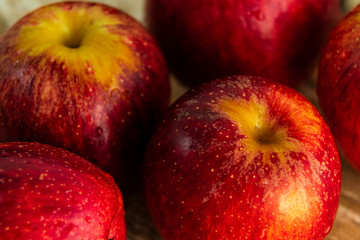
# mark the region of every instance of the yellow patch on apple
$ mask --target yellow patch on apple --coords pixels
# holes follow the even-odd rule
[[[218,111],[226,114],[238,127],[241,134],[246,136],[238,143],[247,149],[248,157],[248,161],[252,161],[253,159],[261,154],[263,155],[262,159],[264,163],[271,164],[271,159],[276,154],[281,163],[285,163],[287,155],[293,151],[304,151],[304,146],[299,142],[299,138],[310,139],[313,144],[319,144],[315,136],[320,134],[319,126],[320,122],[317,117],[313,116],[310,110],[310,105],[298,110],[296,99],[286,101],[283,95],[281,100],[281,94],[273,96],[273,102],[277,103],[282,109],[278,109],[281,113],[294,115],[285,117],[288,119],[294,119],[294,126],[289,127],[285,125],[280,125],[278,117],[282,115],[272,116],[268,110],[272,107],[263,99],[259,99],[256,95],[252,94],[249,100],[244,99],[240,99],[236,101],[224,99],[219,100],[218,107]],[[311,128],[311,130],[303,131],[307,128]],[[310,131],[313,136],[309,136]]]
[[[287,138],[288,130],[285,126],[276,126],[276,120],[269,115],[265,102],[252,95],[249,101],[241,99],[241,101],[225,100],[221,101],[219,105],[221,110],[228,115],[231,120],[236,123],[241,133],[247,137],[241,141],[241,145],[244,146],[249,154],[248,160],[252,160],[260,154],[263,153],[263,161],[266,163],[270,163],[272,153],[283,153],[278,155],[278,158],[283,162],[285,162],[285,158],[284,153],[289,151],[290,150],[295,150],[296,146],[293,139]]]
[[[122,19],[117,16],[103,12],[101,7],[97,6],[86,8],[81,8],[78,6],[68,9],[61,8],[57,6],[52,6],[52,12],[47,8],[42,11],[40,8],[35,17],[38,19],[27,23],[22,26],[20,35],[17,43],[18,49],[22,49],[27,56],[37,56],[43,54],[63,63],[70,75],[84,77],[79,79],[88,79],[93,74],[95,79],[105,86],[111,89],[119,87],[118,79],[126,74],[121,69],[137,69],[140,63],[128,45],[132,43],[125,35],[121,36],[110,32],[110,28],[122,23]],[[118,68],[119,63],[125,66],[123,68]],[[106,56],[106,58],[101,58],[98,56]]]

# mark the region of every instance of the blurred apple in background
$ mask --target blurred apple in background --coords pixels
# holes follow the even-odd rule
[[[2,239],[101,239],[105,240],[112,239],[126,240],[126,235],[122,197],[119,189],[111,176],[90,162],[70,152],[47,145],[36,143],[11,142],[0,144],[0,235]]]
[[[360,55],[360,6],[358,6],[343,19],[333,31],[326,46],[323,51],[319,69],[317,92],[320,106],[345,156],[354,167],[360,171],[360,123],[359,119],[360,115],[360,63],[359,59]]]
[[[5,141],[22,140],[43,142],[70,150],[94,162],[107,172],[111,173],[121,186],[129,185],[126,175],[134,176],[135,163],[139,161],[145,144],[154,124],[168,105],[169,97],[169,77],[163,57],[154,40],[142,26],[132,18],[116,9],[100,4],[81,2],[65,2],[42,7],[26,15],[2,35],[0,42],[0,119]]]
[[[280,82],[294,86],[301,80],[308,79],[314,69],[319,52],[330,30],[341,16],[339,2],[338,0],[257,0],[230,0],[226,1],[218,0],[146,0],[146,20],[151,31],[160,43],[171,70],[182,82],[190,86],[219,77],[235,74],[261,75],[273,78]]]
[[[165,239],[284,239],[315,240],[324,239],[332,227],[339,203],[341,183],[341,168],[337,149],[329,128],[315,107],[304,97],[294,90],[263,78],[240,76],[234,76],[216,80],[203,85],[195,90],[191,90],[172,105],[165,115],[162,122],[151,139],[147,149],[143,177],[147,206],[157,228]]]

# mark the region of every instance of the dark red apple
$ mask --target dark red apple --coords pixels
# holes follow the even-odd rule
[[[0,125],[7,141],[23,140],[43,142],[70,150],[96,163],[104,170],[112,174],[119,183],[124,186],[126,174],[133,175],[132,167],[139,159],[154,124],[168,105],[169,97],[169,80],[168,73],[163,57],[151,35],[135,20],[119,10],[100,4],[81,2],[63,2],[42,7],[30,13],[21,19],[2,35],[0,42]]]
[[[150,29],[159,42],[168,61],[170,68],[181,81],[191,86],[219,77],[235,74],[261,75],[273,78],[277,81],[295,86],[298,82],[308,77],[314,68],[321,47],[330,30],[341,16],[338,0],[199,0],[146,0],[146,18]]]
[[[122,196],[112,177],[90,162],[76,155],[64,150],[47,145],[36,143],[13,142],[0,144],[0,239],[101,239],[105,240],[112,239],[126,240],[126,235]]]
[[[359,108],[360,110],[360,49],[359,45],[360,41],[360,6],[358,6],[344,18],[332,32],[328,42],[322,53],[319,69],[317,92],[320,106],[338,142],[342,152],[347,159],[356,169],[360,171],[360,123],[359,119],[360,115]]]
[[[337,149],[329,128],[315,107],[302,95],[290,88],[260,77],[233,76],[216,80],[190,91],[174,103],[167,113],[150,141],[147,150],[143,177],[147,206],[157,228],[166,240],[183,239],[269,239],[316,240],[323,239],[331,230],[339,202],[341,183],[341,167]]]

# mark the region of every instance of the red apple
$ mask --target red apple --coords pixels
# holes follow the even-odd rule
[[[76,155],[64,150],[47,145],[36,143],[12,142],[0,144],[0,235],[2,239],[101,239],[105,240],[113,239],[126,240],[126,235],[122,196],[112,177],[90,162]]]
[[[169,80],[168,73],[163,57],[151,35],[135,20],[119,10],[100,4],[81,2],[64,2],[42,7],[28,14],[12,26],[0,39],[0,114],[0,120],[6,141],[22,140],[43,142],[70,150],[96,163],[104,170],[112,174],[120,184],[124,185],[124,176],[135,174],[131,169],[140,156],[154,124],[168,105],[169,97]]]
[[[304,97],[293,89],[260,77],[234,76],[212,81],[188,93],[175,102],[168,111],[149,143],[147,150],[143,177],[147,206],[157,228],[165,239],[269,239],[315,240],[324,239],[331,229],[339,203],[341,183],[341,167],[337,149],[329,128],[315,107]]]
[[[358,6],[344,18],[332,32],[330,36],[329,40],[322,53],[319,69],[317,92],[320,106],[331,128],[343,154],[354,167],[360,171],[360,138],[359,140],[360,132],[359,112],[360,104],[360,92],[359,88],[360,84],[360,49],[359,45],[360,33],[360,6]]]
[[[205,81],[219,77],[235,74],[261,75],[273,78],[280,82],[295,86],[299,81],[308,77],[314,68],[319,51],[330,30],[337,21],[341,15],[338,0],[236,0],[171,0],[146,0],[146,18],[150,29],[159,42],[171,69],[180,80],[188,85],[193,86]]]

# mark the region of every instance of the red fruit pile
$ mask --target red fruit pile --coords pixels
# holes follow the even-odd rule
[[[330,124],[330,129],[314,105],[292,87],[309,78],[317,64],[319,54],[332,29],[342,17],[338,0],[226,0],[146,0],[145,14],[150,33],[138,22],[120,10],[99,3],[79,2],[61,2],[41,7],[23,17],[0,37],[0,142],[0,206],[0,239],[127,239],[121,190],[141,191],[139,185],[142,179],[146,205],[158,231],[164,239],[269,239],[315,240],[324,239],[331,230],[339,204],[341,184],[341,167],[332,129],[345,155],[356,168],[360,169],[358,105],[360,94],[358,88],[359,70],[360,6],[341,20],[332,33],[321,55],[317,91],[321,108]],[[178,80],[193,88],[168,108],[170,89],[167,63]]]

